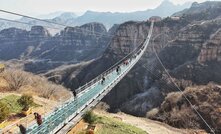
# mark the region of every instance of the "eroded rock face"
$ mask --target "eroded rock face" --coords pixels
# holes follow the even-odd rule
[[[221,61],[221,39],[220,41],[221,33],[221,29],[220,29],[213,35],[212,36],[209,41],[208,41],[204,44],[202,49],[201,50],[200,54],[198,58],[198,61],[202,63],[208,61],[214,60],[219,61]]]
[[[30,31],[13,28],[2,30],[0,33],[0,60],[9,60],[14,59],[23,60],[25,64],[24,66],[24,70],[36,73],[44,73],[51,69],[53,69],[61,65],[68,64],[74,64],[82,61],[86,61],[91,60],[100,56],[104,51],[109,42],[110,38],[106,29],[102,24],[98,23],[91,23],[76,27],[68,27],[63,30],[58,34],[54,36],[50,35],[48,31],[44,27],[40,26],[33,26]]]
[[[43,38],[46,37],[44,38],[49,37],[51,36],[49,32],[48,33],[48,29],[47,31],[44,27],[40,26],[33,26],[30,31],[29,33],[30,35],[29,36],[34,38],[41,37],[39,38]]]

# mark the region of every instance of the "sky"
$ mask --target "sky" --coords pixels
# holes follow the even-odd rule
[[[0,0],[0,9],[2,9],[20,13],[28,15],[35,16],[35,17],[44,14],[48,14],[53,12],[60,11],[74,12],[78,14],[80,14],[88,10],[104,12],[108,11],[115,12],[126,12],[139,11],[148,9],[152,9],[158,6],[163,0]],[[189,1],[194,2],[192,1],[202,2],[206,0],[168,0],[176,4],[182,4]],[[15,16],[11,16],[1,13],[0,11],[0,16],[11,18]]]

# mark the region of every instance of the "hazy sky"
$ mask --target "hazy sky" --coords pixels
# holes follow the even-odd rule
[[[85,12],[86,10],[101,11],[122,12],[126,12],[149,9],[157,7],[163,0],[0,0],[0,9],[2,9],[16,12],[29,15],[35,16],[43,14],[46,14],[57,11],[82,12]],[[202,2],[206,0],[169,0],[175,4],[182,4],[189,1],[193,1]],[[5,16],[1,13],[0,11],[0,16]]]

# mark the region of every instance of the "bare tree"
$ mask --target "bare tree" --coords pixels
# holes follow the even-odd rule
[[[60,100],[66,96],[66,100],[71,95],[68,89],[67,89],[61,85],[58,85],[54,83],[49,81],[44,77],[37,76],[32,74],[32,73],[25,72],[20,70],[8,69],[2,75],[4,79],[8,82],[10,90],[20,92],[21,87],[26,88],[25,86],[28,86],[32,88],[30,90],[34,91],[36,94],[42,97],[49,99]]]
[[[17,90],[21,87],[27,85],[29,82],[28,73],[22,72],[24,71],[17,70],[13,70],[9,69],[11,70],[6,70],[3,74],[3,78],[8,82],[10,90],[16,91]]]

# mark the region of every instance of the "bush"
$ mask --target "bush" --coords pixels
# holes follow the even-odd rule
[[[29,109],[32,104],[33,106],[33,97],[29,95],[22,95],[20,99],[18,99],[18,101],[19,105],[23,107],[23,110],[28,110]]]
[[[0,122],[4,121],[9,115],[10,113],[9,109],[7,105],[1,102],[0,103]]]
[[[159,109],[158,108],[154,108],[152,109],[146,113],[146,117],[151,119],[152,117],[156,116],[159,111]]]
[[[69,90],[64,87],[61,85],[54,84],[54,83],[47,80],[47,78],[38,76],[31,73],[25,72],[20,70],[8,69],[1,74],[3,78],[7,81],[8,85],[8,90],[15,91],[19,93],[26,93],[28,89],[28,92],[34,93],[40,97],[43,97],[49,99],[58,100],[62,100],[62,101],[66,100],[71,96]]]
[[[9,88],[14,91],[16,91],[23,86],[28,85],[30,83],[28,73],[24,73],[23,71],[19,70],[8,70],[4,72],[3,77],[8,83],[9,84]]]
[[[84,114],[83,119],[84,121],[90,124],[92,124],[97,120],[97,116],[91,111],[88,111]]]

